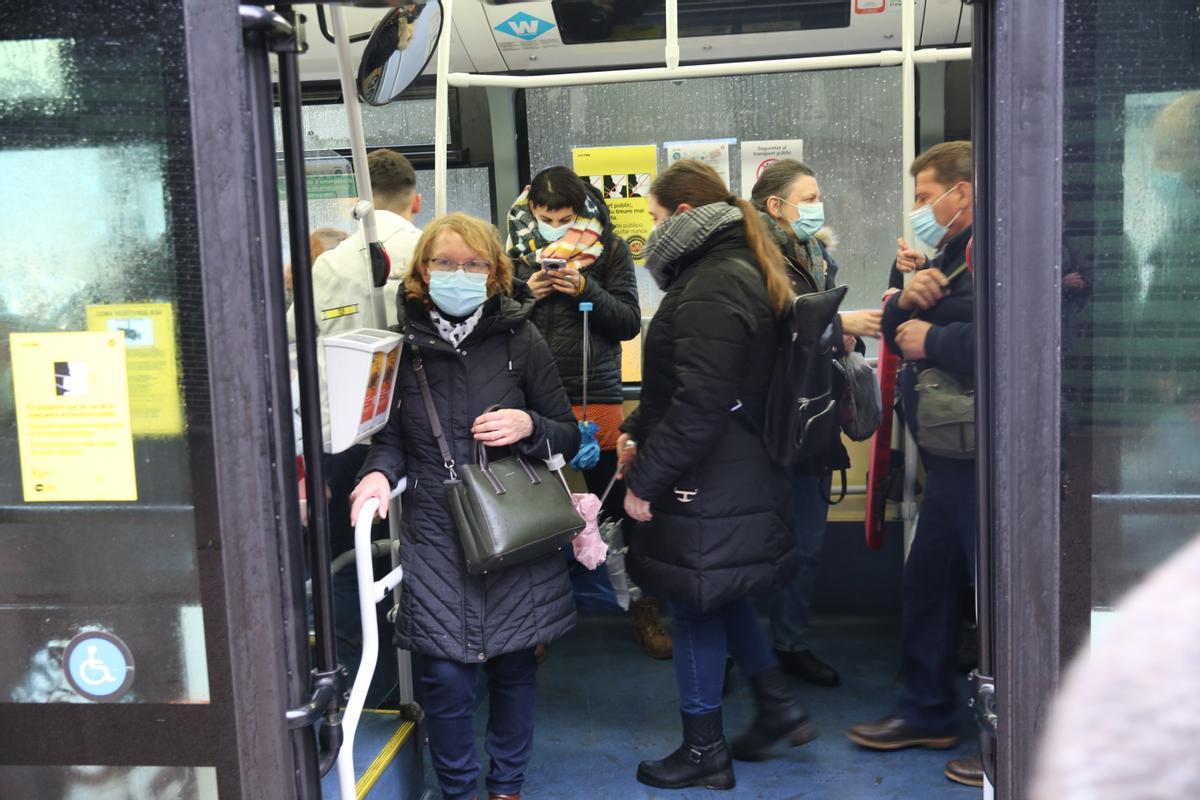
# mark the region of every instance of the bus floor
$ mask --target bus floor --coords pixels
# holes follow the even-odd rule
[[[821,737],[803,748],[780,748],[776,757],[763,763],[736,763],[737,788],[730,792],[656,790],[639,784],[634,777],[638,761],[667,755],[681,741],[677,697],[672,662],[649,660],[632,640],[630,622],[625,616],[582,614],[577,629],[550,647],[549,656],[540,669],[534,752],[522,795],[529,800],[614,800],[753,798],[767,800],[928,800],[981,797],[982,791],[949,782],[942,773],[947,760],[973,753],[978,738],[963,700],[962,743],[953,751],[910,750],[888,753],[867,752],[854,746],[844,735],[849,725],[880,718],[890,710],[898,691],[897,674],[899,646],[898,621],[824,621],[814,625],[811,638],[816,651],[839,669],[843,682],[837,689],[817,688],[796,681],[796,696],[807,706],[821,730]],[[735,671],[735,686],[725,705],[725,726],[728,737],[740,732],[751,720],[753,704],[748,685]],[[482,741],[485,706],[476,719],[480,762],[487,765]],[[426,760],[426,784],[436,798],[436,779]]]

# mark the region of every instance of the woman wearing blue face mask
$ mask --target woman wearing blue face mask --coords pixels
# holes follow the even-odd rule
[[[641,312],[630,246],[613,230],[602,194],[564,166],[555,166],[539,172],[508,214],[508,251],[517,277],[527,282],[535,299],[528,307],[529,317],[549,344],[565,388],[577,414],[582,414],[584,391],[583,358],[583,316],[579,308],[581,301],[593,304],[589,317],[590,350],[587,380],[588,420],[598,425],[599,463],[582,473],[590,492],[602,496],[617,467],[616,443],[623,420],[622,365],[622,342],[634,339],[641,330]],[[634,637],[651,658],[671,658],[671,641],[653,599],[645,597],[633,604]],[[612,519],[622,518],[623,485],[616,485],[609,493],[602,514]]]
[[[481,669],[488,677],[490,710],[486,745],[491,761],[486,785],[493,800],[518,798],[531,756],[537,664],[534,647],[557,639],[574,626],[575,610],[566,565],[560,553],[479,576],[469,575],[442,485],[447,473],[413,365],[418,348],[432,402],[456,463],[475,463],[477,442],[490,447],[513,446],[532,458],[560,452],[569,461],[579,446],[579,429],[544,340],[522,311],[529,289],[512,279],[511,267],[493,226],[459,213],[435,219],[420,237],[398,306],[406,343],[396,379],[397,404],[385,429],[375,437],[353,494],[352,521],[368,498],[377,498],[385,517],[390,491],[402,476],[408,480],[400,555],[405,572],[397,628],[399,645],[423,655],[420,679],[432,760],[445,799],[474,798],[480,767],[475,753],[474,710]]]
[[[796,577],[771,599],[770,616],[772,644],[783,669],[817,686],[836,686],[840,679],[837,671],[813,654],[808,638],[810,607],[815,589],[828,512],[832,472],[850,467],[849,457],[838,433],[823,451],[793,469],[792,486],[799,567]],[[784,159],[765,169],[753,188],[751,198],[784,255],[793,289],[798,294],[827,290],[836,286],[837,266],[823,242],[825,216],[819,185],[812,170],[799,161]],[[838,317],[844,349],[862,349],[860,337],[878,337],[882,314],[880,310],[844,311]]]

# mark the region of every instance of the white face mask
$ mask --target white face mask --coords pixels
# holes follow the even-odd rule
[[[569,230],[573,222],[556,227],[552,226],[545,222],[538,220],[538,226],[539,232],[543,238],[548,242],[555,242],[564,237]]]

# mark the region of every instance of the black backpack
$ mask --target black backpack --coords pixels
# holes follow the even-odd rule
[[[838,425],[838,393],[835,389],[833,356],[834,336],[833,319],[848,289],[842,287],[802,295],[795,298],[779,320],[779,339],[775,361],[767,390],[762,438],[771,459],[782,466],[796,466],[825,449],[835,437]]]

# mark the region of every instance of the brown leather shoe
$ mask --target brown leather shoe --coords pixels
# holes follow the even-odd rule
[[[489,794],[489,800],[522,800],[519,794]]]
[[[631,604],[633,620],[633,634],[635,639],[650,657],[657,659],[671,659],[673,654],[673,644],[671,638],[662,621],[657,600],[653,598],[643,598]]]
[[[949,761],[946,765],[944,773],[947,778],[957,783],[973,787],[982,788],[984,781],[984,774],[980,755],[976,754],[972,756]]]
[[[950,749],[958,744],[959,738],[956,734],[926,730],[915,726],[898,717],[892,716],[875,723],[862,724],[851,727],[847,734],[851,741],[864,748],[887,751],[916,747],[935,749]]]

